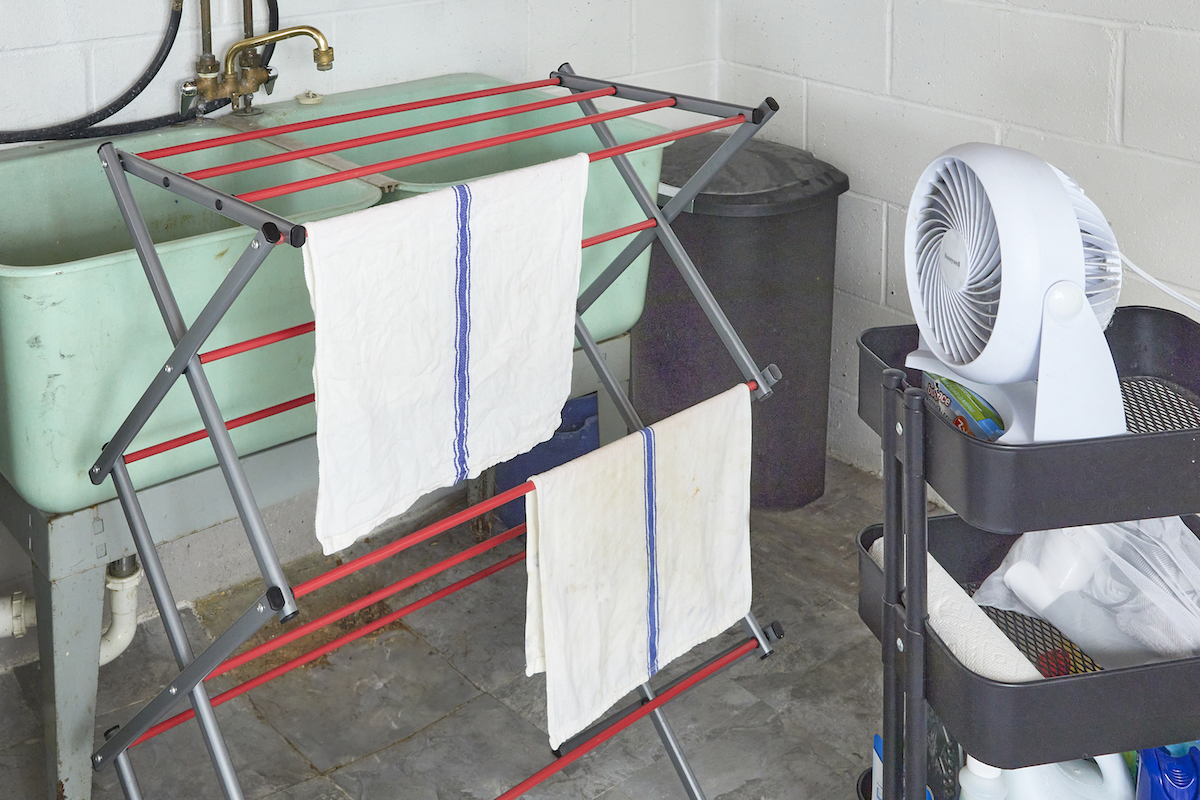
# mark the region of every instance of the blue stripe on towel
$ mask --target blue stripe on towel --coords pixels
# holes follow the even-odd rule
[[[647,636],[648,672],[651,677],[659,670],[658,658],[659,630],[659,588],[657,540],[656,476],[655,471],[656,457],[654,432],[652,428],[645,428],[638,432],[643,436],[645,469],[645,490],[646,546],[648,570],[647,591]]]
[[[468,474],[467,465],[468,450],[467,444],[468,404],[470,392],[469,377],[471,246],[470,213],[471,194],[468,186],[453,186],[456,198],[457,245],[456,250],[456,328],[455,351],[455,420],[454,461],[457,482],[466,479]]]

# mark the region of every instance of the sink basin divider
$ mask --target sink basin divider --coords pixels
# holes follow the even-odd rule
[[[725,316],[671,228],[671,221],[779,108],[770,97],[756,109],[582,77],[566,64],[537,86],[562,85],[571,91],[569,96],[387,133],[377,142],[567,103],[578,103],[583,117],[233,196],[202,183],[197,177],[231,173],[211,170],[184,175],[153,163],[150,159],[299,129],[292,124],[136,155],[117,150],[110,142],[99,147],[102,164],[175,348],[88,473],[96,485],[111,476],[145,569],[181,673],[129,726],[94,753],[91,762],[98,771],[112,761],[127,799],[142,797],[126,749],[167,712],[169,695],[188,692],[226,800],[240,800],[243,795],[202,682],[223,658],[257,630],[273,612],[282,624],[297,616],[296,595],[283,572],[228,430],[313,401],[310,394],[225,422],[201,365],[315,330],[308,322],[204,353],[200,349],[275,245],[302,246],[305,228],[255,205],[256,201],[413,164],[590,125],[603,148],[589,154],[591,161],[611,159],[647,219],[581,241],[584,248],[626,236],[634,237],[596,281],[579,295],[575,325],[576,337],[631,431],[644,426],[582,319],[582,313],[657,238],[663,244],[749,384],[754,399],[764,399],[780,376],[774,364],[760,370]],[[209,650],[194,658],[126,464],[207,437],[211,441],[266,585],[262,597]],[[189,328],[185,323],[144,220],[128,185],[128,173],[253,229],[251,241]],[[732,127],[735,131],[665,207],[660,209],[625,154],[697,134]],[[205,429],[129,453],[128,448],[181,374],[185,373]],[[607,121],[666,106],[718,117],[715,121],[620,144],[607,125]],[[699,800],[704,796],[672,730],[649,683],[640,688],[652,720],[690,799]],[[434,98],[363,113],[377,115],[532,87],[528,84]],[[751,637],[737,655],[757,649],[770,654],[772,637],[750,615],[743,621]],[[631,107],[601,112],[592,101],[604,95],[634,101]],[[360,143],[362,139],[309,149],[330,152]],[[512,798],[534,784],[526,781],[503,796]],[[233,166],[243,170],[265,165],[261,159]],[[269,163],[306,157],[302,152],[271,159]]]

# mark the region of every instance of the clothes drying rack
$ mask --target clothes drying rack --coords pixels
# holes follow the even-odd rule
[[[781,375],[774,364],[760,370],[725,316],[671,228],[671,222],[779,108],[772,98],[753,108],[578,76],[566,63],[545,80],[481,90],[245,132],[137,154],[120,151],[109,141],[98,148],[101,162],[175,348],[88,472],[94,485],[112,478],[180,671],[177,677],[124,725],[106,731],[106,742],[91,756],[94,770],[113,764],[127,800],[142,798],[127,749],[195,717],[226,799],[239,800],[243,796],[213,710],[218,705],[385,626],[414,611],[523,560],[520,552],[211,699],[203,683],[523,534],[524,524],[477,544],[463,552],[233,657],[233,653],[273,617],[285,624],[298,614],[297,599],[527,493],[534,487],[527,482],[294,587],[285,576],[228,431],[315,401],[312,393],[230,420],[224,420],[202,365],[314,331],[311,322],[203,353],[200,349],[274,246],[303,246],[305,227],[255,205],[257,201],[583,126],[591,126],[603,148],[589,154],[591,162],[611,158],[647,219],[582,241],[583,248],[633,235],[616,259],[578,296],[575,335],[630,431],[645,427],[606,362],[580,316],[656,238],[670,255],[751,388],[753,399],[766,398]],[[194,654],[126,465],[205,438],[210,439],[267,589],[202,653]],[[191,324],[186,324],[129,185],[130,174],[255,231],[236,263]],[[202,183],[207,178],[569,103],[583,112],[576,118],[232,196]],[[569,89],[569,95],[181,174],[154,162],[173,155],[301,130],[501,94],[554,86]],[[763,629],[750,613],[743,620],[746,639],[658,690],[647,683],[638,688],[642,700],[586,730],[556,751],[557,761],[501,795],[502,800],[519,796],[640,718],[650,716],[690,799],[705,797],[660,706],[752,651],[766,657],[783,631],[776,622]],[[626,153],[720,129],[733,129],[728,139],[662,209],[635,173]],[[180,376],[186,377],[204,429],[131,452],[131,443]],[[713,121],[620,145],[606,123],[610,120],[668,106],[717,118]],[[602,96],[634,101],[627,107],[601,112],[593,101]],[[163,719],[182,695],[190,696],[191,710]]]

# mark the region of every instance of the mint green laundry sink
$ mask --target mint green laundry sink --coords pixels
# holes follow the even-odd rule
[[[114,496],[110,481],[96,488],[86,472],[169,354],[170,341],[100,164],[96,142],[31,146],[0,152],[0,183],[10,200],[0,212],[0,473],[29,504],[52,513],[84,508]],[[251,231],[131,175],[129,181],[150,229],[186,320],[192,320],[251,239]],[[311,392],[312,337],[301,337],[205,366],[227,420]],[[312,320],[299,251],[283,245],[274,250],[214,334],[205,350]],[[299,223],[366,207],[378,202],[381,191],[359,180],[264,202],[264,206]],[[133,445],[136,449],[202,428],[185,381],[179,381]],[[240,452],[248,453],[311,433],[316,426],[311,405],[233,431]],[[200,442],[129,465],[135,484],[142,487],[215,464],[211,445]],[[236,193],[325,173],[330,169],[304,160],[210,181],[212,186]],[[165,159],[158,163],[182,172],[216,164],[280,152],[277,146],[257,141]],[[221,125],[199,124],[114,140],[119,149],[135,152],[231,133]]]
[[[385,200],[398,199],[492,174],[603,148],[589,125],[548,135],[384,172],[398,187],[385,195]],[[264,105],[256,124],[267,127],[505,85],[506,81],[480,74],[456,74],[326,96],[315,106],[291,100]],[[370,165],[413,154],[545,125],[583,116],[575,103],[340,151],[336,154],[358,165]],[[504,94],[291,133],[289,137],[308,147],[555,97],[550,91],[536,90]],[[645,220],[645,216],[610,159],[591,164],[583,224],[585,238]],[[638,320],[644,305],[649,255],[648,248],[586,313],[583,319],[598,342],[627,331]],[[583,253],[581,289],[589,284],[627,244],[627,237],[588,248]],[[654,198],[657,194],[662,145],[630,153],[629,159]],[[621,144],[664,133],[664,128],[633,118],[620,118],[607,123]]]

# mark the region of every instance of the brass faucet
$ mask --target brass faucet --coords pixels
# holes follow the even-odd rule
[[[231,99],[236,113],[254,113],[250,108],[251,95],[265,84],[268,94],[273,86],[274,72],[261,66],[260,58],[255,48],[273,42],[298,36],[309,36],[318,44],[313,54],[317,69],[323,71],[331,69],[335,54],[323,33],[311,26],[301,25],[243,39],[231,46],[224,58],[224,68],[222,73],[203,71],[198,74],[195,83],[196,92],[204,102],[227,97]],[[240,71],[234,63],[240,53]]]

